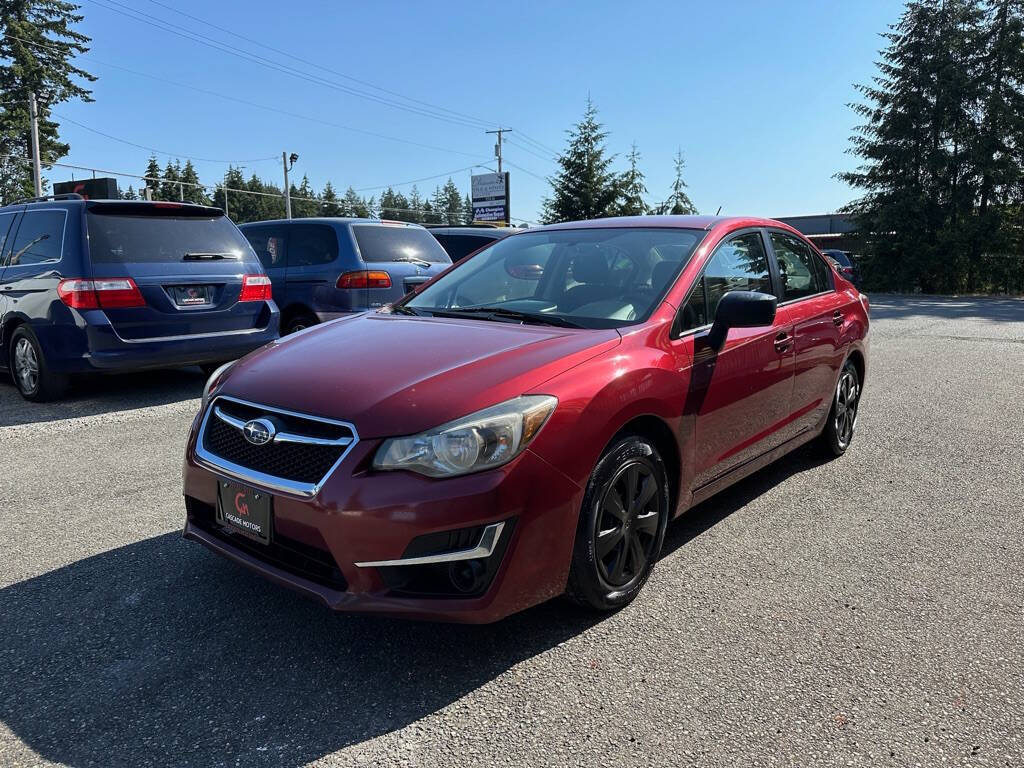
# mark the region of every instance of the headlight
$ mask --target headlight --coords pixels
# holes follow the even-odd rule
[[[238,362],[236,359],[225,363],[217,368],[209,377],[203,389],[200,412],[205,411],[212,391],[219,383],[228,370]]]
[[[556,407],[557,398],[545,395],[532,395],[515,398],[417,435],[385,440],[374,457],[374,468],[385,470],[408,470],[432,477],[449,477],[498,467],[510,461],[522,452],[536,435]]]

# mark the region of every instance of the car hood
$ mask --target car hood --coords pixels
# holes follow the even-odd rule
[[[479,320],[417,317],[372,313],[336,321],[289,336],[250,355],[232,368],[219,393],[257,403],[352,422],[362,438],[414,434],[527,392],[551,378],[618,344],[621,338],[616,330],[570,329]]]

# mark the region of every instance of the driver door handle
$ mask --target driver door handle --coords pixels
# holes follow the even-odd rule
[[[781,353],[786,351],[792,342],[792,337],[784,331],[777,334],[774,341],[774,345],[777,352]]]
[[[835,325],[838,326],[842,325],[844,316],[840,309],[833,312],[832,318]]]

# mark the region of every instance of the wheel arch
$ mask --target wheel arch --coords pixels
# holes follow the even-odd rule
[[[857,348],[852,348],[847,357],[848,361],[853,363],[856,368],[861,387],[863,387],[866,373],[866,362],[863,352]]]
[[[605,453],[611,445],[624,436],[632,434],[641,436],[651,441],[660,453],[666,468],[669,487],[670,505],[669,503],[670,516],[674,514],[679,501],[681,478],[681,451],[673,431],[663,419],[653,414],[642,414],[631,418],[616,432],[602,450],[601,455]]]

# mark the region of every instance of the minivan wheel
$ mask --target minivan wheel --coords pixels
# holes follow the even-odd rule
[[[827,421],[821,436],[821,440],[824,450],[837,457],[845,453],[853,439],[856,426],[861,389],[859,375],[856,367],[851,361],[847,360],[840,374]]]
[[[566,595],[580,605],[601,611],[609,611],[623,607],[633,600],[648,578],[661,549],[669,514],[669,491],[665,466],[655,446],[646,438],[630,434],[618,440],[601,456],[589,480],[578,525]]]
[[[306,314],[300,314],[289,319],[286,323],[283,331],[283,335],[288,335],[299,331],[319,323],[318,319],[314,316]]]
[[[13,332],[9,349],[9,367],[16,386],[23,397],[31,401],[41,402],[59,397],[66,391],[68,383],[67,376],[50,371],[35,334],[27,326],[20,326]]]

